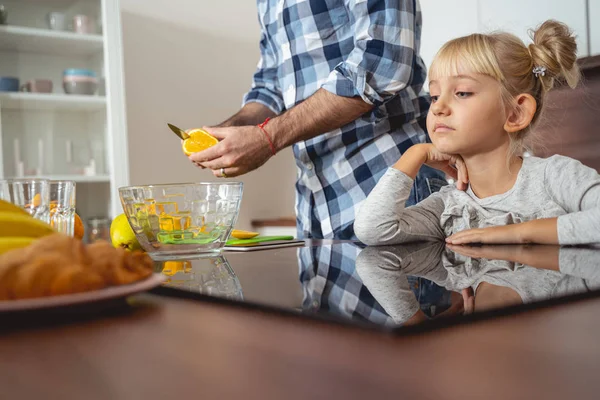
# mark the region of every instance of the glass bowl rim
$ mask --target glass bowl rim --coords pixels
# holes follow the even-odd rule
[[[243,187],[243,182],[227,182],[223,183],[215,182],[199,182],[193,183],[187,182],[189,183],[180,183],[160,184],[142,185],[126,186],[118,188],[119,192],[127,190],[138,189],[142,189],[163,188],[177,186],[187,186],[191,187],[198,186],[202,187],[205,186],[239,186]]]

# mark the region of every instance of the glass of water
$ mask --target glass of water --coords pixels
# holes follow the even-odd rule
[[[75,204],[76,194],[75,196],[76,186],[74,181],[49,181],[49,194],[50,223],[56,231],[72,236],[74,235]]]
[[[9,179],[7,180],[0,180],[0,199],[10,202],[25,209],[31,215],[35,218],[43,221],[49,223],[50,219],[49,204],[50,206],[50,184],[48,180],[40,179]]]

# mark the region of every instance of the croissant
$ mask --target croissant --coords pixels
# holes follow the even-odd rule
[[[13,250],[0,256],[0,300],[11,300],[44,297],[90,291],[107,287],[132,283],[150,276],[153,272],[152,261],[148,255],[136,252],[132,253],[112,247],[108,242],[98,242],[87,246],[77,239],[57,233],[40,239],[26,248]]]

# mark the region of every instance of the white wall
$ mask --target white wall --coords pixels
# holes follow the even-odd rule
[[[166,126],[167,121],[187,128],[219,123],[238,110],[244,93],[248,90],[259,55],[258,45],[259,31],[254,0],[121,0],[130,162],[131,184],[166,183],[218,180],[209,172],[194,167],[181,152],[180,142]],[[251,219],[274,218],[294,215],[294,193],[295,167],[291,150],[287,148],[258,170],[239,178],[245,186],[238,228],[249,229]]]

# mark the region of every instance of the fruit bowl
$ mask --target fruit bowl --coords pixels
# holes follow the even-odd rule
[[[155,259],[195,255],[213,255],[223,248],[238,217],[243,191],[243,182],[228,182],[226,183],[197,183],[133,186],[119,188],[120,199],[127,219],[143,249]]]

